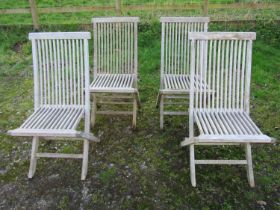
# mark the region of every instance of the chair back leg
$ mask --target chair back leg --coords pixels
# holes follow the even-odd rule
[[[137,101],[138,99],[137,98],[138,96],[136,92],[133,96],[133,117],[132,128],[135,129],[136,128],[137,114]]]
[[[96,98],[94,94],[93,95],[92,107],[91,116],[91,127],[93,128],[95,124],[96,118],[96,113],[97,109],[96,104]]]
[[[160,100],[160,129],[162,130],[163,129],[164,119],[164,112],[163,114],[164,110],[164,95],[161,95]]]

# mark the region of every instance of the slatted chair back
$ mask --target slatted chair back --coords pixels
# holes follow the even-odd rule
[[[209,17],[162,17],[160,20],[162,26],[161,49],[161,75],[166,74],[173,74],[184,75],[190,73],[190,43],[188,39],[188,32],[207,32],[208,28],[208,24],[210,20]]]
[[[90,39],[90,32],[47,32],[45,33],[30,33],[29,38],[32,42],[32,48],[34,76],[35,105],[35,109],[41,106],[48,106],[52,105],[59,106],[63,106],[67,105],[72,106],[84,106],[89,99],[89,72],[88,49],[88,39]]]
[[[112,17],[108,18],[92,18],[93,25],[94,37],[94,79],[97,74],[137,74],[138,63],[137,58],[137,39],[138,33],[137,26],[139,21],[139,17]]]
[[[251,76],[252,48],[252,41],[256,39],[256,34],[252,32],[245,33],[239,32],[212,32],[210,33],[190,33],[189,38],[191,41],[191,49],[192,53],[191,64],[191,80],[190,103],[190,112],[191,114],[193,109],[207,109],[230,110],[239,110],[249,113],[250,80]],[[198,79],[205,81],[201,83],[195,83],[193,82]]]

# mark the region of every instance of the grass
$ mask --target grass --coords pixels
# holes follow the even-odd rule
[[[191,0],[187,1],[181,0],[169,1],[163,0],[155,0],[151,1],[145,0],[123,0],[121,4],[125,5],[122,9],[122,16],[139,16],[141,20],[148,21],[151,19],[157,19],[162,16],[199,16],[203,15],[202,7],[198,9],[167,9],[157,9],[150,11],[132,9],[128,10],[124,9],[126,5],[162,5],[166,4],[171,5],[180,5],[188,3],[195,3],[199,4],[203,3],[203,0]],[[279,8],[269,9],[234,9],[231,8],[227,9],[209,9],[208,13],[212,21],[213,20],[255,20],[264,19],[268,21],[275,20],[279,20],[280,14]],[[39,14],[39,23],[43,25],[56,24],[90,24],[91,17],[104,16],[115,16],[116,14],[113,8],[112,10],[103,10],[92,12],[61,13]],[[100,0],[92,0],[88,1],[76,0],[41,0],[37,2],[38,8],[51,7],[61,7],[84,6],[110,6],[114,7],[115,3],[115,0],[108,0],[104,1]],[[31,14],[0,14],[0,25],[32,25],[32,19]],[[23,8],[29,8],[28,0],[1,0],[0,9]],[[210,0],[209,3],[231,3],[235,2],[244,3],[253,2],[250,0]],[[277,3],[277,0],[262,0],[261,3]]]
[[[140,79],[139,84],[142,107],[137,120],[138,126],[137,130],[131,131],[131,117],[98,117],[94,133],[100,137],[101,142],[97,144],[90,144],[89,169],[87,180],[80,182],[81,161],[72,160],[61,160],[39,159],[36,176],[29,182],[26,175],[29,165],[29,153],[31,146],[30,138],[14,138],[6,135],[6,130],[18,127],[31,112],[33,107],[33,89],[31,47],[27,37],[28,32],[32,30],[30,26],[2,27],[0,31],[0,158],[0,208],[7,209],[13,208],[44,209],[75,209],[79,208],[90,209],[264,209],[280,209],[280,198],[279,144],[269,145],[258,145],[253,147],[253,156],[256,184],[256,188],[251,189],[247,183],[245,166],[197,166],[197,174],[198,188],[192,188],[190,182],[188,148],[180,148],[179,143],[188,133],[187,118],[181,117],[166,118],[165,131],[159,131],[159,110],[155,109],[156,98],[159,86],[160,48],[160,26],[158,22],[140,23],[139,32],[139,71]],[[269,31],[260,30],[259,26],[246,25],[212,24],[209,30],[242,30],[250,31],[257,30],[258,38],[254,45],[252,81],[251,108],[252,117],[264,133],[279,139],[280,135],[280,49],[277,41],[269,42],[266,33],[273,37]],[[243,158],[244,150],[239,147],[206,147],[200,146],[196,153],[197,158]],[[64,141],[57,142],[43,141],[40,148],[44,151],[80,153],[83,146],[79,143]],[[45,26],[44,31],[66,31],[91,30],[91,26],[85,25],[65,25],[63,26]]]
[[[115,4],[115,0],[90,0],[86,1],[78,0],[37,0],[36,2],[39,8],[40,7],[54,7],[75,6],[97,6],[95,5],[107,6],[109,5],[114,6]],[[151,0],[122,0],[122,4],[126,5],[133,4],[141,5],[144,4],[170,4],[191,3],[201,3],[204,1],[202,0]],[[29,6],[29,2],[25,0],[1,0],[0,9],[21,8],[28,8]],[[209,3],[234,3],[238,2],[245,3],[252,2],[249,0],[209,0]],[[274,0],[263,0],[259,2],[266,3],[277,2]]]

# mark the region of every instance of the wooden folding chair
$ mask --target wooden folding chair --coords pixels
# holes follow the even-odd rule
[[[191,181],[192,185],[196,187],[195,164],[239,164],[247,166],[247,175],[250,186],[255,187],[251,151],[251,144],[260,143],[271,143],[273,139],[263,134],[250,117],[249,112],[250,107],[249,103],[252,53],[252,42],[256,37],[256,33],[226,32],[214,32],[210,33],[189,33],[189,38],[191,41],[191,65],[189,119],[189,137],[184,140],[181,144],[183,146],[190,145],[190,159]],[[245,145],[246,160],[195,160],[194,145],[237,145]],[[194,137],[194,125],[197,125],[199,132],[199,136]],[[205,86],[195,82],[198,79],[206,81]]]
[[[161,17],[162,30],[161,41],[161,63],[160,84],[160,88],[157,103],[157,108],[160,104],[160,128],[163,129],[164,119],[164,115],[187,115],[187,110],[177,111],[178,105],[185,105],[190,89],[190,58],[191,54],[190,47],[190,43],[188,39],[188,32],[206,32],[208,28],[208,24],[210,20],[208,17]]]
[[[136,125],[136,120],[137,110],[140,106],[137,84],[138,64],[137,48],[138,32],[137,25],[139,21],[139,17],[111,17],[107,18],[92,18],[94,35],[94,58],[93,81],[90,88],[93,98],[92,121],[92,127],[95,124],[96,114],[102,114],[133,115],[133,120],[132,124],[135,129]],[[133,111],[123,111],[97,110],[97,107],[106,104],[108,107],[108,104],[112,106],[117,104],[126,105],[133,105]]]
[[[15,136],[33,136],[31,156],[31,160],[28,178],[32,178],[36,170],[37,158],[78,158],[82,159],[82,171],[81,178],[83,181],[86,177],[88,164],[88,159],[89,141],[100,141],[90,133],[90,111],[89,70],[88,39],[90,39],[90,32],[47,32],[45,33],[30,33],[29,38],[32,42],[33,67],[34,73],[34,113],[18,128],[14,130],[10,130],[9,134]],[[39,140],[40,137],[61,138],[74,138],[78,140],[83,140],[83,154],[40,153],[38,152]],[[84,119],[84,132],[75,130],[83,117]]]

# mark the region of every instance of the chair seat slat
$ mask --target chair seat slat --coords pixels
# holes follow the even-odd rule
[[[95,92],[96,90],[100,91],[104,90],[111,90],[113,93],[116,88],[116,90],[120,89],[124,90],[131,91],[133,92],[135,89],[133,86],[134,78],[135,78],[133,74],[98,74],[98,76],[96,78],[92,83],[90,88],[91,92]],[[98,81],[102,80],[102,83]]]
[[[195,115],[195,122],[200,124],[201,129],[200,130],[201,132],[206,134],[221,135],[262,135],[261,131],[250,129],[245,129],[244,127],[248,128],[252,128],[256,126],[254,122],[251,119],[246,112],[242,111],[235,111],[227,110],[229,111],[221,110],[206,110],[208,111],[198,109],[194,111]],[[238,116],[240,117],[235,117]]]
[[[79,121],[81,116],[84,112],[83,107],[78,108],[52,107],[41,107],[32,115],[28,118],[20,129],[24,130],[25,129],[29,130],[32,129],[50,129],[48,130],[55,129],[75,129],[74,124],[78,121]],[[39,119],[38,120],[37,115],[41,115]]]

